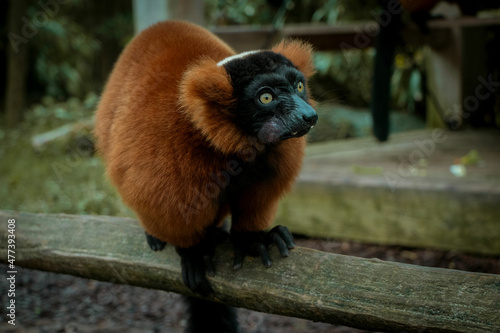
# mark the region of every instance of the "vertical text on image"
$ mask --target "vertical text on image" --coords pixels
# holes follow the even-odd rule
[[[7,295],[9,300],[7,308],[7,317],[9,318],[8,323],[15,326],[16,312],[15,302],[16,282],[16,278],[17,272],[15,264],[16,244],[16,239],[15,235],[16,227],[16,219],[7,219],[7,227],[8,231],[7,235],[7,260],[8,264],[7,269],[7,279],[9,287],[8,286]]]

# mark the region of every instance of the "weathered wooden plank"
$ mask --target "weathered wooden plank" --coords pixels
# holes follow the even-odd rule
[[[460,27],[464,28],[471,27],[480,27],[500,25],[500,18],[496,17],[486,17],[480,18],[468,16],[458,18],[454,19],[442,19],[430,20],[428,23],[430,29],[434,29]]]
[[[500,332],[500,276],[424,267],[332,254],[301,248],[293,250],[289,258],[280,259],[275,250],[271,251],[275,266],[266,270],[258,260],[247,260],[242,270],[236,272],[231,269],[232,252],[227,244],[218,249],[215,258],[218,274],[210,279],[215,291],[214,300],[254,310],[367,329],[394,332]],[[169,246],[162,252],[156,253],[150,250],[145,242],[143,230],[135,220],[100,216],[45,215],[0,211],[1,262],[6,262],[7,219],[16,219],[16,265],[118,283],[190,294],[181,281],[179,259],[173,248]]]
[[[346,239],[383,244],[423,247],[496,255],[500,254],[500,222],[500,150],[498,146],[499,132],[446,132],[439,130],[423,130],[393,135],[387,144],[379,144],[372,137],[310,145],[302,172],[293,191],[281,203],[276,222],[287,225],[293,232],[315,237]],[[466,154],[476,148],[482,161],[477,165],[466,166],[468,174],[463,178],[456,178],[449,171],[450,166],[457,159]]]
[[[327,238],[346,239],[378,244],[399,245],[424,248],[428,247],[438,249],[495,255],[500,254],[500,243],[498,239],[500,231],[498,206],[500,202],[500,194],[478,193],[470,193],[446,189],[433,189],[403,188],[393,191],[386,186],[358,186],[347,184],[340,185],[326,182],[302,181],[297,184],[293,193],[282,201],[276,223],[287,223],[292,232],[315,237]]]
[[[375,38],[379,32],[379,26],[377,22],[373,21],[368,21],[364,22],[358,22],[345,24],[341,24],[329,26],[325,25],[286,25],[280,32],[283,37],[292,38],[297,38],[305,40],[312,44],[316,50],[320,51],[331,50],[341,50],[354,48],[358,49],[362,49],[370,47],[374,45]]]
[[[365,48],[373,46],[374,38],[365,35],[368,33],[372,36],[378,35],[378,26],[376,22],[372,21],[360,22],[331,26],[325,25],[288,25],[280,29],[274,29],[271,25],[255,26],[221,26],[212,30],[214,33],[239,52],[248,50],[269,48],[274,43],[284,38],[297,38],[305,40],[309,42],[314,46],[316,50],[330,50],[356,48]],[[359,37],[360,35],[364,35],[365,37]]]

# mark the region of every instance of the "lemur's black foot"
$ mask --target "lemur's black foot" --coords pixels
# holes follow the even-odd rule
[[[198,244],[189,248],[184,248],[176,247],[177,252],[181,258],[182,276],[184,284],[194,292],[201,294],[202,296],[206,296],[214,292],[205,275],[214,276],[216,272],[213,262],[213,258],[216,246],[222,242],[227,238],[228,233],[219,228],[213,227],[208,230],[205,239]]]
[[[244,257],[248,255],[256,257],[260,256],[264,265],[269,268],[273,265],[268,252],[268,249],[271,245],[276,244],[282,257],[287,257],[289,254],[289,249],[293,249],[295,246],[293,237],[287,227],[281,226],[277,226],[268,232],[261,231],[259,232],[233,232],[231,236],[234,248],[234,258],[233,269],[236,270],[240,269],[243,265]]]
[[[166,242],[163,241],[150,235],[146,232],[145,232],[148,244],[153,251],[160,251],[164,249],[166,245]]]

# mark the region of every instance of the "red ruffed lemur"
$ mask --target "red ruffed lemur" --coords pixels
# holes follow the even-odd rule
[[[135,211],[145,231],[148,244],[154,251],[163,249],[166,243],[175,246],[181,260],[183,282],[193,291],[205,295],[213,292],[205,274],[213,275],[215,271],[212,261],[215,247],[224,237],[220,227],[226,217],[231,214],[231,237],[234,248],[234,269],[240,269],[246,255],[259,256],[268,268],[272,263],[267,248],[274,243],[282,256],[288,256],[288,250],[294,247],[293,237],[285,226],[277,226],[268,232],[263,231],[272,224],[281,196],[292,188],[301,167],[306,141],[304,136],[316,123],[318,118],[308,91],[307,80],[314,72],[311,45],[295,40],[281,42],[270,50],[253,51],[237,54],[221,40],[204,28],[185,22],[168,21],[151,26],[133,39],[120,56],[105,87],[96,114],[96,129],[97,147],[107,166],[107,173],[126,204]]]

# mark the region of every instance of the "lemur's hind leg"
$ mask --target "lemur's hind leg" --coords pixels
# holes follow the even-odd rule
[[[213,290],[206,276],[214,276],[216,272],[213,262],[213,258],[216,246],[221,243],[227,238],[229,234],[221,228],[217,227],[210,227],[207,231],[205,237],[200,243],[188,248],[175,247],[177,252],[181,258],[182,273],[183,283],[193,291],[205,296],[212,294]]]

